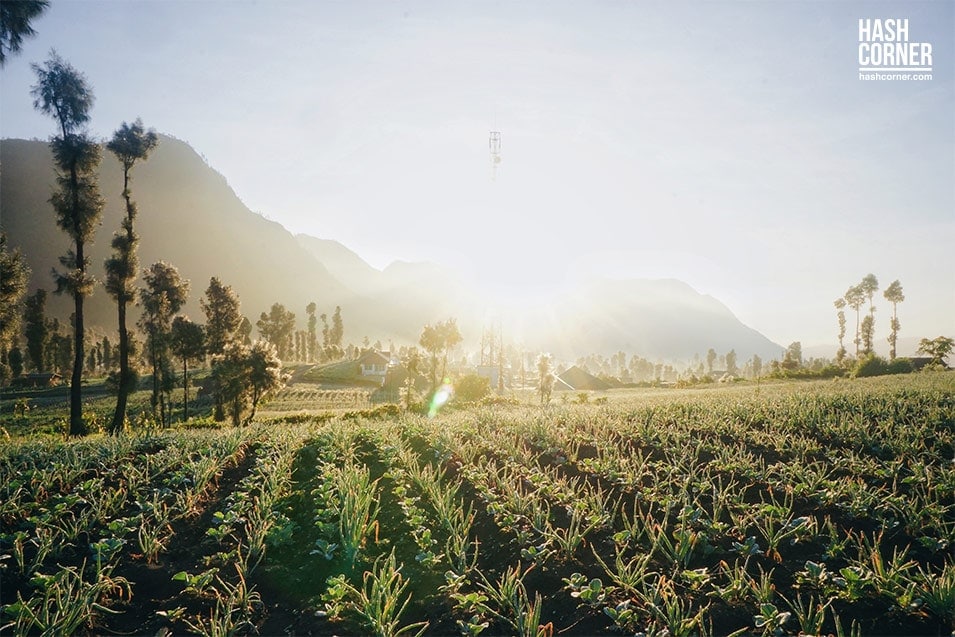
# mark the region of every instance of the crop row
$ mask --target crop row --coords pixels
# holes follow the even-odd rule
[[[324,389],[304,384],[295,384],[280,391],[263,406],[263,410],[269,412],[285,412],[364,408],[370,406],[368,390],[342,389]]]
[[[95,447],[88,441],[78,445],[25,445],[4,457],[6,499],[0,532],[5,557],[4,596],[13,594],[13,600],[4,599],[4,616],[16,633],[69,634],[94,621],[97,615],[114,612],[111,606],[131,598],[134,585],[124,577],[112,577],[121,561],[131,555],[146,562],[155,562],[166,547],[174,523],[189,518],[219,472],[240,453],[246,441],[244,432],[232,432],[226,435],[175,435],[105,440]]]

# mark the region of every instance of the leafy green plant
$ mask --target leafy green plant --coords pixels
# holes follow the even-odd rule
[[[209,611],[208,620],[203,615],[192,619],[183,616],[182,621],[196,633],[205,637],[225,637],[234,635],[241,631],[254,628],[251,618],[256,607],[261,606],[261,597],[254,587],[249,587],[240,568],[236,567],[238,577],[236,583],[231,583],[216,575],[215,585],[207,587],[215,600],[215,604]]]
[[[759,607],[759,614],[753,617],[755,627],[762,630],[762,635],[778,634],[782,632],[784,624],[789,620],[791,613],[781,611],[774,605],[770,603],[762,603]]]
[[[333,468],[331,472],[338,500],[340,542],[346,563],[353,566],[356,562],[359,551],[364,545],[366,539],[377,527],[378,502],[375,491],[379,480],[371,481],[368,469],[350,462],[341,468]]]
[[[639,616],[631,606],[631,600],[626,600],[613,606],[608,606],[604,608],[604,612],[614,623],[619,628],[628,632],[637,632],[639,625]]]
[[[75,634],[85,627],[91,627],[96,616],[103,613],[116,613],[104,604],[110,597],[129,598],[133,595],[130,583],[125,578],[111,578],[100,572],[94,582],[86,582],[82,576],[86,566],[85,561],[81,567],[62,567],[52,575],[36,574],[31,581],[39,592],[26,599],[18,593],[16,602],[5,607],[4,612],[13,619],[6,627],[12,627],[18,635],[38,631],[45,636]]]
[[[401,625],[401,617],[411,599],[411,594],[404,595],[409,583],[401,574],[395,560],[394,551],[388,555],[379,557],[374,563],[371,569],[363,574],[361,587],[352,586],[342,575],[331,579],[324,598],[330,615],[336,617],[343,612],[348,612],[357,616],[360,622],[374,634],[384,637],[397,637],[408,634],[413,634],[419,637],[427,628],[429,624],[425,621]]]
[[[919,567],[919,574],[921,599],[926,607],[930,609],[935,615],[949,623],[949,627],[955,631],[955,564],[947,563],[941,573],[932,573]]]
[[[832,601],[830,597],[824,604],[811,595],[805,601],[802,596],[797,594],[794,602],[783,597],[789,607],[799,623],[801,632],[807,635],[818,635],[822,634],[822,629],[826,619],[826,612]]]
[[[608,594],[612,592],[613,588],[604,586],[601,578],[593,578],[588,581],[586,577],[579,573],[573,573],[570,578],[564,578],[565,588],[570,591],[571,597],[579,599],[583,602],[593,607],[601,607],[607,598]]]
[[[209,592],[214,590],[213,585],[215,581],[215,577],[219,570],[218,568],[212,568],[197,574],[193,575],[185,571],[180,571],[173,575],[172,579],[175,581],[182,581],[185,585],[184,592],[199,597],[203,597]]]
[[[858,567],[849,566],[839,570],[840,577],[833,578],[833,582],[840,588],[840,596],[851,601],[857,601],[861,599],[865,596],[867,591],[872,585],[872,580],[868,571]]]
[[[592,548],[593,555],[613,582],[623,590],[631,594],[636,593],[653,573],[647,570],[653,554],[648,553],[638,554],[629,559],[625,559],[618,545],[615,552],[613,568],[602,559],[597,551]]]

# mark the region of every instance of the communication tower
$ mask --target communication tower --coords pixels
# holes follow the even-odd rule
[[[502,143],[501,136],[501,132],[497,131],[491,131],[489,138],[489,145],[491,166],[492,180],[496,179],[497,165],[501,163],[501,147]]]

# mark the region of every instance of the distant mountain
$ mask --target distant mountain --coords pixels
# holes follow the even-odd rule
[[[306,234],[297,234],[295,239],[311,256],[324,265],[327,270],[340,281],[347,281],[351,289],[360,294],[370,294],[381,288],[381,272],[363,260],[359,255],[337,241],[317,238]]]
[[[228,185],[224,177],[210,168],[193,149],[181,141],[163,135],[153,155],[133,168],[131,189],[139,211],[135,225],[140,238],[139,259],[141,268],[162,259],[176,266],[191,285],[187,313],[197,319],[203,318],[198,302],[213,275],[234,288],[241,297],[243,312],[253,321],[274,302],[281,302],[301,317],[309,300],[320,302],[331,312],[335,305],[347,302],[355,296],[306,251],[284,227],[248,210]],[[69,245],[66,235],[56,227],[49,201],[54,176],[49,149],[45,142],[3,139],[0,143],[0,221],[12,245],[20,246],[32,268],[31,287],[53,288],[50,270]],[[102,282],[104,278],[103,262],[110,252],[110,238],[119,229],[122,216],[122,172],[112,153],[104,152],[100,172],[100,190],[107,202],[90,253],[93,274]],[[100,286],[89,303],[89,324],[111,330],[116,322],[114,303]],[[51,309],[61,316],[68,316],[72,305],[67,297],[51,297]]]
[[[336,305],[342,306],[347,341],[358,343],[367,335],[372,341],[416,342],[424,324],[456,316],[468,348],[476,347],[489,303],[446,270],[434,264],[396,262],[379,271],[338,241],[290,233],[282,226],[250,211],[237,197],[221,174],[214,170],[186,143],[164,135],[149,160],[134,167],[132,189],[140,210],[136,228],[141,237],[139,255],[141,267],[162,259],[174,265],[191,284],[190,300],[184,311],[194,318],[203,320],[198,301],[214,275],[239,293],[243,311],[253,322],[276,301],[293,311],[304,328],[306,304],[315,301],[320,312],[331,313]],[[584,284],[554,300],[550,306],[526,313],[501,317],[507,338],[570,360],[593,352],[608,355],[620,350],[653,359],[686,360],[712,347],[722,354],[734,347],[741,362],[756,352],[765,359],[778,357],[783,349],[741,323],[724,305],[676,280],[599,281]],[[69,243],[55,224],[49,201],[54,175],[49,148],[45,142],[7,139],[0,141],[0,222],[12,246],[19,246],[32,268],[30,287],[52,289],[51,269]],[[101,281],[111,236],[120,226],[122,173],[113,155],[105,152],[100,172],[100,189],[108,203],[90,253],[93,272]],[[105,333],[115,331],[115,305],[101,287],[88,303],[88,324]],[[66,320],[72,309],[68,297],[51,297],[50,313]]]
[[[648,359],[691,360],[697,355],[704,359],[710,347],[722,355],[734,348],[740,363],[755,354],[767,361],[781,356],[783,349],[755,330],[742,324],[725,305],[710,296],[700,294],[684,282],[672,279],[618,281],[600,279],[581,284],[556,301],[553,307],[545,308],[524,321],[522,328],[527,346],[548,350],[562,359],[571,359],[583,351],[611,355],[616,352],[636,353]]]

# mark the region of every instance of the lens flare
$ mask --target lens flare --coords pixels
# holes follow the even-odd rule
[[[441,386],[437,389],[432,397],[429,407],[428,414],[428,418],[434,418],[442,406],[448,402],[452,395],[453,389],[448,378],[445,378]]]

